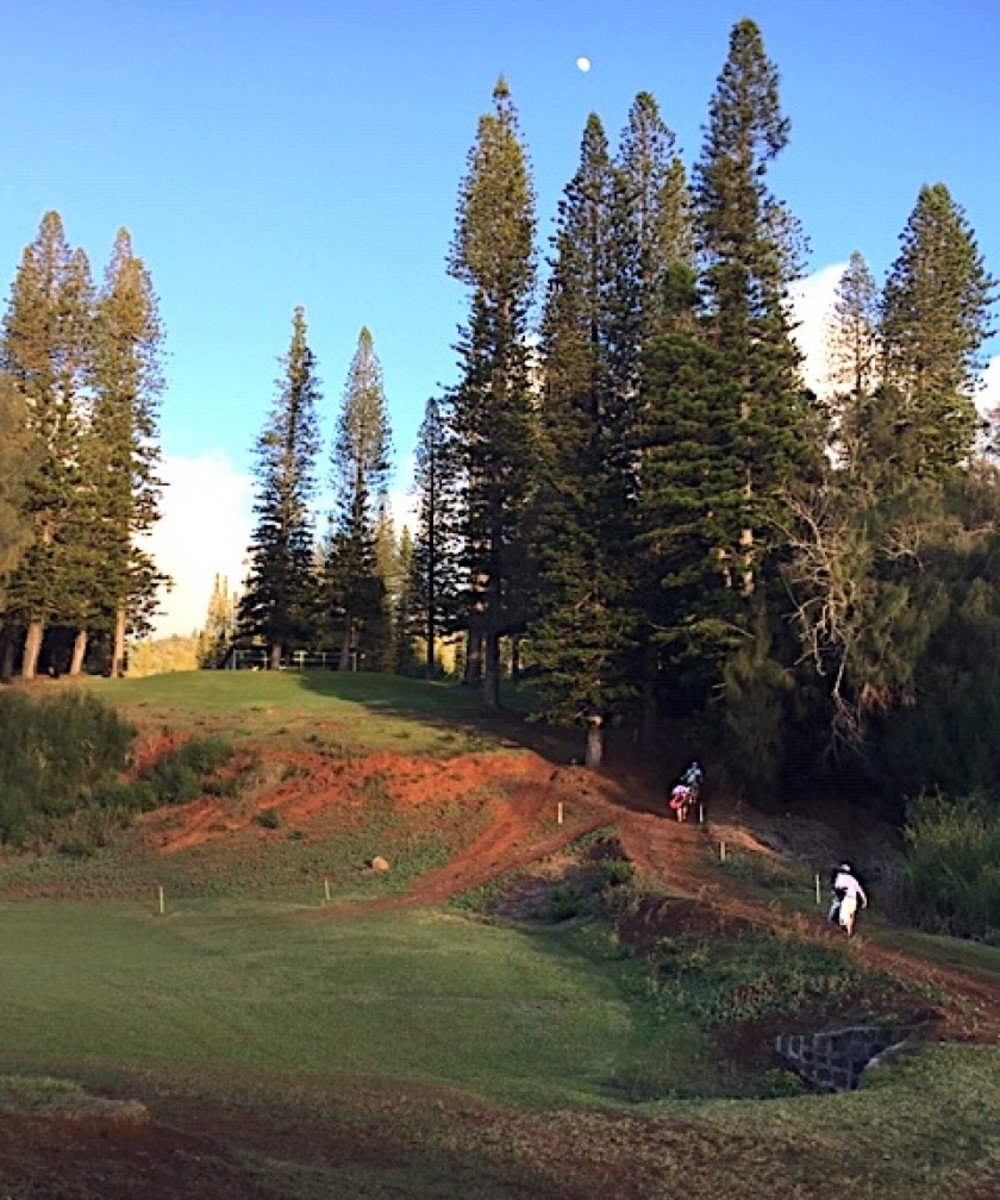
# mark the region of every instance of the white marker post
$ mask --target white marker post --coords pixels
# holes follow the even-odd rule
[[[163,885],[158,885],[158,911],[161,916],[165,914],[165,894]]]
[[[557,824],[561,826],[564,821],[564,806],[562,800],[557,803]]]

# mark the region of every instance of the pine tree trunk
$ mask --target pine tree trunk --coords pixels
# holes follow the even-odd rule
[[[32,680],[36,677],[39,657],[42,645],[44,630],[44,623],[36,618],[29,623],[25,637],[22,668],[22,677],[26,680]]]
[[[282,657],[282,644],[276,642],[271,645],[269,649],[269,670],[280,670]]]
[[[353,620],[349,612],[345,617],[345,623],[344,632],[338,668],[341,672],[348,672],[352,669],[351,654],[353,635]]]
[[[602,765],[604,748],[603,719],[600,715],[593,715],[587,718],[587,730],[584,766],[589,769],[597,769]]]
[[[466,686],[477,687],[481,684],[483,676],[483,635],[481,629],[470,626],[467,635],[467,647],[463,682]]]
[[[127,621],[127,610],[121,606],[116,613],[113,648],[111,664],[111,677],[116,678],[122,678],[125,674],[125,644]]]
[[[16,643],[11,629],[5,629],[0,636],[0,682],[8,682],[13,678],[16,654]]]
[[[75,636],[69,671],[70,677],[77,677],[81,675],[86,654],[89,636],[87,630],[79,630]]]
[[[516,687],[519,683],[521,668],[521,662],[520,649],[521,639],[518,635],[514,635],[511,640],[511,676],[512,682]]]
[[[500,636],[494,631],[490,631],[485,635],[484,644],[482,686],[482,695],[483,707],[488,711],[497,711],[500,707]]]
[[[428,680],[434,679],[436,665],[436,621],[433,606],[429,605],[427,614],[426,635],[425,675]]]
[[[656,688],[658,668],[658,652],[655,643],[649,641],[644,648],[643,657],[642,698],[642,723],[641,736],[643,749],[648,753],[655,747],[659,730],[659,714]]]

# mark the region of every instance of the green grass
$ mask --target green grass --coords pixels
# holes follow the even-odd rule
[[[11,856],[0,874],[0,897],[45,896],[66,900],[149,899],[161,885],[170,900],[261,900],[317,906],[328,891],[335,903],[350,904],[382,899],[405,891],[419,876],[446,863],[479,830],[479,821],[471,815],[464,821],[425,830],[412,829],[396,818],[394,802],[390,797],[383,804],[369,804],[362,811],[337,813],[320,829],[299,828],[283,819],[272,829],[253,821],[246,830],[220,835],[176,854],[164,855],[142,841],[142,830],[122,831],[112,843],[84,856]],[[377,853],[391,863],[390,872],[372,873],[366,867]]]
[[[767,936],[661,941],[652,953],[628,954],[597,920],[531,930],[481,922],[457,912],[394,910],[331,917],[321,912],[323,878],[331,878],[336,904],[385,897],[455,851],[448,841],[402,828],[385,782],[374,776],[361,821],[322,832],[279,825],[170,856],[138,854],[128,837],[88,858],[13,860],[2,867],[4,888],[51,889],[61,897],[134,896],[131,902],[0,901],[0,966],[5,994],[0,1039],[0,1111],[93,1114],[93,1097],[137,1097],[157,1119],[197,1129],[199,1112],[245,1113],[248,1129],[281,1129],[265,1148],[232,1117],[228,1143],[272,1196],[298,1200],[475,1197],[487,1200],[615,1195],[667,1200],[820,1199],[834,1191],[858,1200],[936,1200],[944,1194],[986,1200],[1000,1173],[1000,1049],[933,1045],[875,1073],[859,1093],[764,1100],[746,1097],[747,1079],[733,1077],[713,1038],[719,1028],[823,1007],[872,989],[849,955]],[[307,746],[336,760],[369,748],[442,757],[527,740],[517,718],[481,721],[477,696],[452,685],[365,676],[284,673],[195,673],[88,685],[148,730]],[[748,893],[781,906],[813,907],[798,875],[738,858],[717,868]],[[899,946],[995,978],[996,951],[913,935]],[[358,868],[376,852],[394,863],[389,875],[363,874]],[[167,913],[157,916],[155,887],[167,888]],[[343,1154],[359,1139],[378,1153]]]
[[[161,726],[187,733],[226,731],[232,735],[257,738],[278,737],[287,745],[298,743],[337,754],[349,753],[352,747],[442,757],[499,747],[513,737],[529,739],[535,736],[516,713],[484,719],[477,691],[446,682],[431,682],[386,675],[327,672],[221,672],[197,671],[121,680],[91,679],[86,686],[146,728]]]
[[[879,938],[883,943],[903,952],[910,953],[939,966],[979,976],[996,984],[1000,984],[1000,951],[997,947],[962,939],[895,928],[888,934]]]
[[[521,1104],[592,1103],[627,1089],[639,1066],[648,1092],[650,1063],[664,1056],[653,1028],[619,985],[614,962],[564,938],[500,928],[432,912],[371,914],[345,921],[257,905],[179,906],[163,917],[121,906],[66,905],[26,902],[0,906],[0,956],[6,981],[0,1071],[18,1067],[54,1074],[192,1068],[219,1072],[262,1071],[277,1082],[310,1078],[416,1081],[465,1089],[495,1100]],[[698,1039],[688,1039],[682,1066],[692,1079],[703,1066]]]

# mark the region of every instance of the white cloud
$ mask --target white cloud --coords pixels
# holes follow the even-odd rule
[[[245,557],[252,527],[252,479],[236,471],[224,454],[215,452],[195,458],[166,456],[160,472],[166,484],[161,507],[163,515],[151,535],[148,547],[159,569],[173,578],[173,590],[160,593],[161,616],[154,621],[154,636],[188,635],[204,625],[216,573],[227,577],[230,590],[237,590],[243,581]]]
[[[388,499],[397,537],[402,531],[404,526],[409,527],[411,534],[415,533],[417,525],[417,517],[419,506],[419,498],[413,489],[413,482],[416,466],[416,454],[410,454],[398,465],[396,474],[399,484],[389,491]]]
[[[828,390],[829,363],[826,343],[829,320],[833,312],[837,288],[849,263],[841,262],[827,266],[799,281],[792,295],[792,310],[798,325],[794,332],[795,341],[805,357],[802,372],[806,385],[822,397]]]
[[[793,317],[798,324],[794,332],[795,341],[805,358],[801,368],[806,385],[821,396],[829,394],[829,366],[827,339],[830,319],[833,313],[837,288],[849,264],[842,262],[824,267],[801,280],[793,291],[792,302]],[[982,377],[982,387],[975,395],[978,410],[985,415],[1000,409],[1000,355],[989,360]]]
[[[976,405],[982,415],[990,415],[1000,410],[1000,355],[989,360],[982,377],[982,389],[976,393]]]

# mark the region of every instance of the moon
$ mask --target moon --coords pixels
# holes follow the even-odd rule
[[[591,63],[590,59],[584,56],[576,58],[576,66],[581,72],[586,73],[590,71],[591,67]]]

